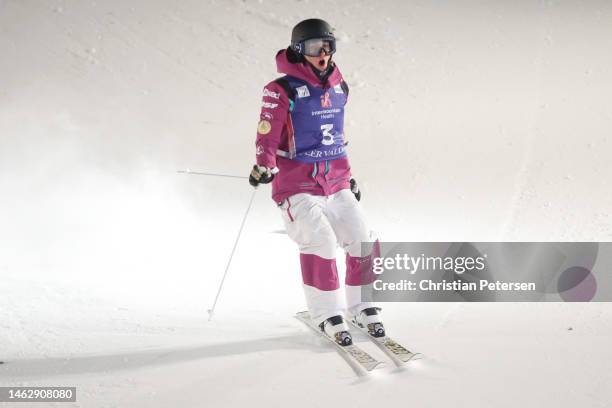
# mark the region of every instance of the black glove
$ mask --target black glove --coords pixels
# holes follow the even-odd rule
[[[350,189],[351,191],[354,195],[358,202],[361,198],[361,192],[355,179],[351,177],[350,182]]]
[[[278,173],[278,168],[271,169],[263,166],[254,165],[249,177],[249,182],[253,187],[257,187],[260,184],[265,184],[270,183],[273,179],[275,174]]]

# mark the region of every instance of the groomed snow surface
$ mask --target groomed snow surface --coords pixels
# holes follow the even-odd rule
[[[0,1],[0,308],[0,385],[77,386],[77,403],[54,404],[63,407],[242,407],[246,406],[607,407],[612,399],[612,309],[607,303],[384,304],[384,319],[391,336],[427,357],[398,371],[391,363],[368,378],[358,378],[342,358],[291,316],[304,306],[297,249],[285,234],[268,186],[258,189],[212,322],[206,320],[252,190],[246,180],[181,174],[180,168],[246,177],[254,159],[254,141],[262,87],[276,76],[273,56],[288,43],[291,27],[303,18],[323,17],[337,27],[338,52],[335,56],[351,88],[346,124],[353,170],[363,189],[363,206],[380,238],[386,241],[610,241],[612,235],[611,140],[612,4],[604,1],[479,2],[259,1]],[[368,342],[359,342],[375,356],[385,358]],[[20,407],[53,405],[20,403]]]

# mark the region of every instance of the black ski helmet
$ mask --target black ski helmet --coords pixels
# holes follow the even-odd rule
[[[291,48],[295,50],[298,43],[313,38],[326,38],[335,39],[332,26],[323,20],[314,18],[301,21],[292,29],[291,42]]]

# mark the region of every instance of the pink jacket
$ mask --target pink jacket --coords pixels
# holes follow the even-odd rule
[[[256,164],[270,168],[278,167],[279,171],[272,182],[272,197],[275,202],[279,203],[292,195],[299,193],[307,193],[315,195],[330,195],[343,189],[350,188],[351,169],[347,157],[328,161],[327,169],[325,161],[314,163],[306,163],[277,156],[277,150],[288,151],[287,123],[290,118],[289,110],[290,104],[288,96],[282,86],[273,81],[264,87],[260,119],[256,141]],[[319,80],[307,63],[292,63],[287,60],[286,49],[276,55],[277,71],[307,81],[311,86],[322,87]],[[343,78],[337,66],[334,66],[332,71],[323,87],[329,88],[340,84]]]

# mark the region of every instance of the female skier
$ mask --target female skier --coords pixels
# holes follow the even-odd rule
[[[277,71],[286,75],[271,82],[264,87],[262,105],[256,140],[256,162],[248,180],[254,186],[272,182],[272,197],[279,207],[289,236],[299,247],[303,286],[311,319],[327,335],[343,346],[353,344],[343,317],[344,313],[375,337],[384,337],[384,329],[377,308],[370,302],[362,302],[361,287],[372,282],[371,265],[372,250],[379,248],[376,242],[366,256],[361,256],[361,243],[374,243],[375,238],[367,226],[358,202],[361,194],[351,172],[345,149],[346,143],[343,130],[345,105],[349,94],[349,89],[332,57],[336,50],[336,42],[331,26],[321,19],[308,19],[297,24],[292,30],[291,45],[276,54]],[[345,303],[341,296],[335,258],[338,244],[346,251]]]

